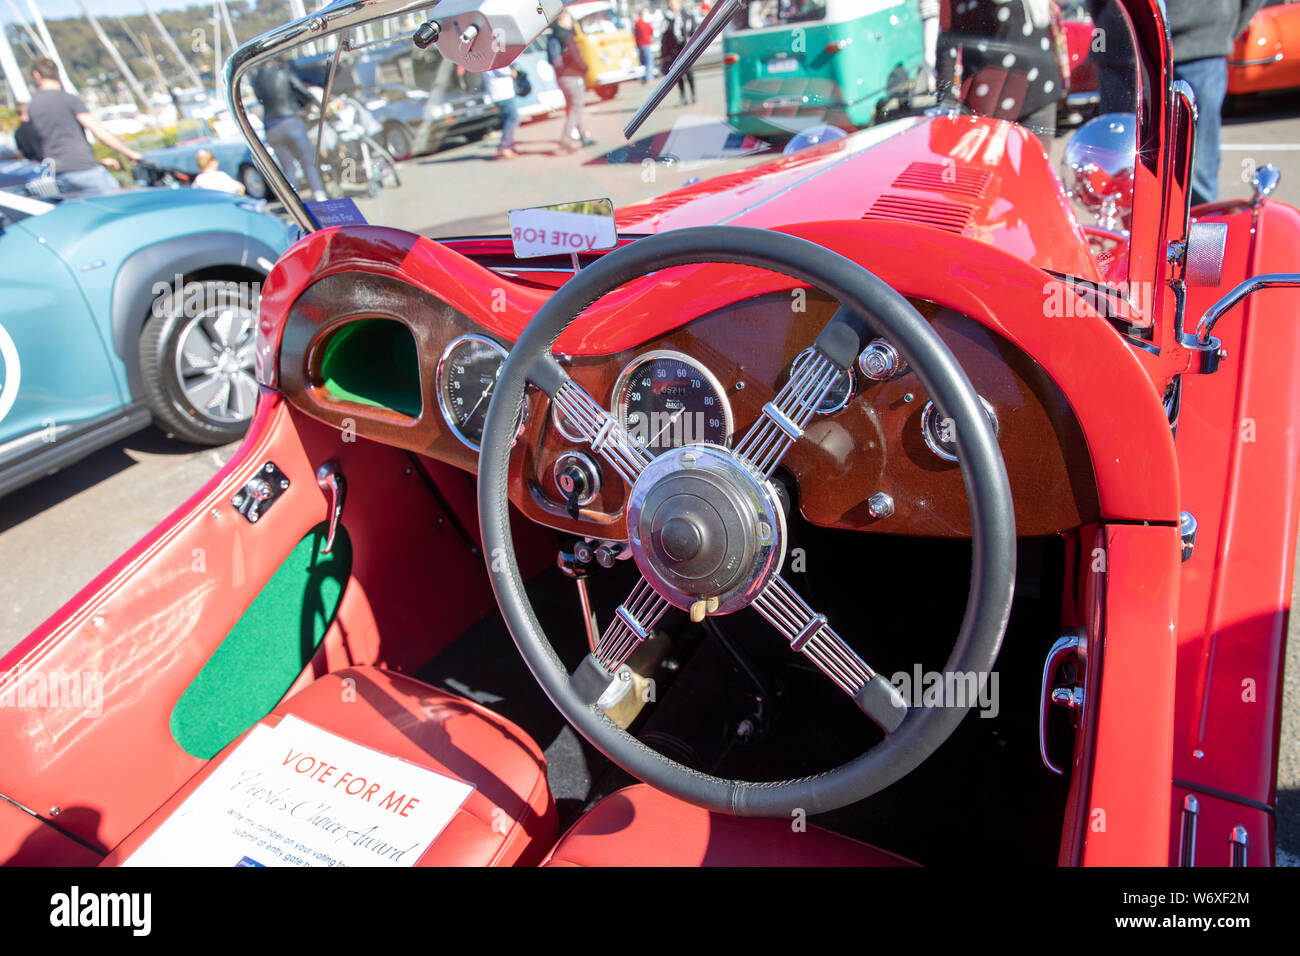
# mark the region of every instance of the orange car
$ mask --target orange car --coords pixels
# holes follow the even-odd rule
[[[1269,0],[1268,4],[1254,15],[1246,32],[1237,38],[1233,53],[1228,62],[1228,95],[1237,95],[1300,87],[1300,0]]]

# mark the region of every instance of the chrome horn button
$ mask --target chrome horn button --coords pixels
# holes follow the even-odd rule
[[[627,514],[631,554],[645,578],[664,599],[687,611],[699,600],[718,601],[713,613],[726,614],[748,605],[782,566],[785,517],[773,487],[741,463],[729,450],[716,445],[699,444],[673,449],[654,459],[642,472],[630,491]]]

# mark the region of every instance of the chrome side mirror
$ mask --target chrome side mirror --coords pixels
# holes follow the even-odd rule
[[[1082,125],[1069,140],[1063,159],[1069,192],[1095,215],[1101,228],[1112,230],[1127,230],[1132,208],[1133,179],[1137,150],[1137,119],[1133,113],[1112,113],[1101,115]]]
[[[1272,164],[1266,164],[1256,168],[1251,180],[1252,192],[1252,205],[1258,205],[1275,191],[1280,181],[1280,172],[1277,167]]]

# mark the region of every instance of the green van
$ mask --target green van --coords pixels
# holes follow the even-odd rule
[[[886,107],[907,104],[924,65],[922,31],[918,0],[747,0],[724,33],[724,82],[729,122],[743,133],[754,135],[789,135],[818,122],[849,128],[871,125]]]

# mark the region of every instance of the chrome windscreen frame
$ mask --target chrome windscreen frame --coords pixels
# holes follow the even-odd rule
[[[227,61],[225,68],[225,86],[230,110],[248,145],[255,163],[271,189],[297,225],[307,234],[319,228],[300,197],[251,125],[240,92],[240,84],[244,76],[277,56],[308,42],[322,40],[336,33],[388,18],[431,8],[435,0],[336,0],[332,4],[305,17],[265,33],[240,46]]]

